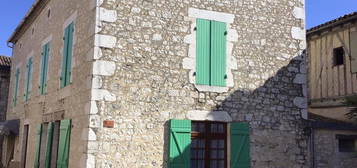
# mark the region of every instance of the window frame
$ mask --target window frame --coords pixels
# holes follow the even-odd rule
[[[341,47],[337,47],[333,49],[333,66],[339,66],[344,65],[346,61],[345,56],[346,54],[343,46],[339,46]],[[340,62],[341,60],[339,59],[342,59],[342,63]]]
[[[211,155],[210,151],[212,150],[210,146],[211,144],[211,140],[224,140],[224,168],[228,168],[228,124],[224,122],[208,121],[192,121],[191,141],[191,153],[192,151],[192,140],[197,139],[201,139],[205,140],[205,145],[204,152],[205,150],[204,157],[204,162],[205,166],[203,167],[210,167],[211,165],[211,161],[213,160],[210,155]],[[211,126],[214,124],[222,124],[223,126],[223,133],[212,133],[211,130]],[[194,131],[194,124],[204,124],[205,132],[201,133]],[[190,161],[191,159],[191,165],[192,163],[193,157],[191,156]],[[217,160],[222,160],[220,159],[214,159]]]

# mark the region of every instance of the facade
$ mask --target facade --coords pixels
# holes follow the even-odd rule
[[[10,57],[2,56],[0,56],[0,122],[2,122],[7,119],[6,118],[7,104],[9,88],[10,77],[10,73],[11,61]],[[3,144],[3,141],[5,137],[2,133],[0,136],[0,158],[2,158],[2,154],[3,148],[1,144]]]
[[[352,122],[346,115],[349,111],[347,106],[344,103],[346,97],[357,95],[357,26],[355,22],[357,19],[357,13],[352,13],[342,17],[311,29],[307,33],[308,55],[308,73],[309,107],[310,119],[312,122],[311,152],[313,155],[313,162],[314,167],[329,167],[333,168],[338,167],[351,168],[357,166],[357,159],[353,156],[357,149],[357,127],[350,122]]]
[[[241,1],[166,1],[64,0],[39,0],[34,6],[8,41],[14,45],[12,69],[9,100],[8,119],[20,119],[20,133],[15,144],[14,160],[19,161],[22,167],[96,167],[143,167],[148,168],[217,167],[221,168],[250,167],[309,167],[307,137],[304,132],[304,119],[307,115],[305,54],[304,5],[303,0]]]

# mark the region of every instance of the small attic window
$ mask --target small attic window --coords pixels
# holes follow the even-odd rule
[[[343,65],[344,63],[344,55],[345,55],[343,47],[337,47],[339,48],[334,48],[333,51],[333,65],[336,66]]]

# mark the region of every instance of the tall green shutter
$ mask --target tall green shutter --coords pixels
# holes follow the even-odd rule
[[[169,168],[190,168],[190,155],[191,133],[191,121],[189,120],[171,120],[170,123],[170,132],[169,153]]]
[[[196,31],[197,31],[196,36],[196,43],[197,41],[196,48],[196,84],[203,85],[210,85],[210,33],[210,21],[208,20],[201,19],[197,19],[196,24],[197,24]]]
[[[35,153],[34,168],[39,168],[40,162],[40,153],[41,141],[42,129],[42,125],[39,125],[37,131],[36,140]]]
[[[14,92],[13,101],[15,107],[17,103],[18,90],[19,86],[20,71],[20,69],[18,68],[16,69],[15,78],[15,85]]]
[[[196,24],[197,24],[196,43],[196,84],[202,85],[219,86],[226,87],[226,38],[227,30],[226,23],[201,19],[197,19]]]
[[[45,168],[50,168],[51,164],[51,159],[52,147],[53,133],[53,129],[54,125],[51,121],[48,125],[47,136],[46,148],[45,159]]]
[[[71,120],[62,120],[60,124],[60,132],[58,149],[57,168],[68,168],[69,153],[70,145],[71,126]]]
[[[45,94],[47,85],[47,80],[48,68],[49,52],[50,48],[50,44],[48,43],[44,45],[42,51],[42,55],[41,68],[40,85],[40,92],[41,94]]]
[[[226,27],[226,23],[214,21],[211,21],[211,85],[214,86],[222,86],[222,87],[226,86],[226,35],[227,31]]]
[[[74,23],[70,23],[66,28],[64,34],[64,48],[63,53],[62,68],[61,79],[60,77],[61,83],[61,88],[65,87],[66,86],[70,83],[71,77],[72,58],[73,46],[73,39],[74,27]]]
[[[357,31],[355,31],[350,33],[350,41],[351,57],[351,72],[353,73],[357,73]]]
[[[29,58],[28,62],[26,67],[27,67],[26,81],[24,82],[26,82],[25,85],[25,92],[24,97],[25,95],[25,100],[26,102],[29,98],[30,90],[32,79],[32,69],[33,65],[32,58]]]
[[[247,123],[246,123],[231,123],[231,168],[251,168],[250,149],[249,126]]]

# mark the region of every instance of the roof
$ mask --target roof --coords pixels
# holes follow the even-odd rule
[[[6,56],[1,56],[0,54],[0,66],[9,67],[11,66],[11,58]]]
[[[355,22],[357,19],[357,11],[349,14],[347,14],[338,18],[327,22],[312,28],[307,30],[307,34],[308,36],[318,32],[320,32],[327,29],[339,26],[349,22]]]
[[[35,20],[42,10],[50,0],[35,0],[35,2],[34,3],[25,16],[16,28],[8,40],[8,42],[15,43],[22,34],[27,30],[28,26],[32,24],[34,20]]]
[[[329,118],[319,115],[311,113],[309,113],[310,124],[309,125],[310,127],[320,129],[341,130],[348,130],[357,131],[357,126],[356,124],[347,122],[341,121],[335,119]]]

